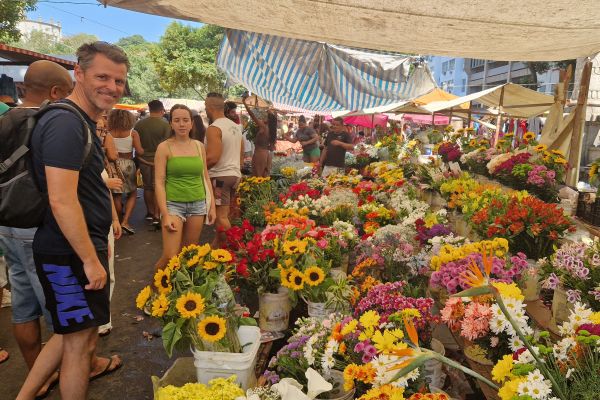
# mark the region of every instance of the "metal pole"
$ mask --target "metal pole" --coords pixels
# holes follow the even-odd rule
[[[472,101],[470,101],[469,104],[468,119],[467,124],[467,128],[471,128],[470,127],[472,120]]]
[[[493,143],[494,147],[497,144],[499,137],[501,127],[500,126],[502,119],[503,109],[504,93],[505,87],[503,86],[501,90],[499,105],[498,113],[496,130]]]

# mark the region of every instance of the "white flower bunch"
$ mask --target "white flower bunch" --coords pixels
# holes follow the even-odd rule
[[[593,312],[590,308],[579,302],[576,302],[572,311],[569,317],[568,321],[564,322],[559,328],[559,333],[563,336],[576,336],[576,331],[581,325],[591,323],[590,318]]]
[[[501,164],[505,161],[511,158],[514,155],[511,153],[503,153],[494,157],[488,162],[486,166],[490,174],[493,174],[500,164]]]
[[[283,208],[296,210],[297,211],[304,209],[311,211],[314,207],[315,200],[308,196],[301,195],[295,200],[289,199],[283,204]]]
[[[358,232],[354,225],[348,222],[336,220],[333,224],[333,228],[340,234],[342,238],[348,242],[354,242],[358,240]]]
[[[384,386],[392,381],[398,371],[390,368],[395,365],[405,361],[407,357],[401,357],[390,355],[381,354],[374,358],[370,363],[376,371],[376,375],[373,384],[374,387]],[[416,380],[420,376],[419,368],[416,368],[408,374],[391,382],[391,385],[397,387],[406,387],[410,381]]]
[[[468,153],[463,154],[460,159],[460,162],[463,163],[463,164],[472,159],[476,159],[478,155],[482,152],[482,149],[478,148]]]
[[[541,372],[537,368],[533,371],[528,373],[526,377],[526,381],[520,383],[517,389],[517,394],[521,396],[529,396],[534,399],[539,400],[547,400],[552,393],[552,386],[550,381],[546,379]]]
[[[339,344],[336,340],[330,339],[327,343],[321,359],[321,369],[323,373],[324,377],[329,378],[331,371],[335,364],[334,354],[338,351]]]
[[[358,201],[358,196],[350,189],[342,187],[335,187],[331,189],[328,197],[332,204],[334,208],[340,205],[349,206],[354,206],[355,208]]]
[[[511,350],[515,352],[524,346],[521,340],[519,339],[515,330],[502,311],[496,303],[491,306],[492,310],[492,317],[490,321],[490,328],[492,332],[496,334],[505,333],[510,336],[510,344]],[[526,313],[524,301],[512,298],[502,298],[505,305],[512,318],[516,323],[520,330],[525,335],[529,335],[533,334],[533,330],[528,324],[529,318]]]
[[[396,210],[399,216],[410,220],[409,225],[414,223],[417,219],[424,217],[426,212],[429,210],[429,204],[417,199],[412,199],[402,187],[391,194],[390,199],[390,206],[395,210]]]
[[[311,215],[318,216],[322,215],[327,212],[335,208],[329,196],[324,195],[319,198],[313,201],[311,205]]]

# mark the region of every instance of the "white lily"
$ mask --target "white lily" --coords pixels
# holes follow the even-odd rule
[[[302,392],[302,385],[295,380],[291,378],[284,378],[279,382],[271,387],[280,394],[282,400],[311,400],[307,395]]]
[[[318,372],[311,368],[307,368],[309,369],[304,373],[308,381],[308,398],[312,399],[316,398],[320,394],[332,390],[333,387],[331,383],[326,381]]]

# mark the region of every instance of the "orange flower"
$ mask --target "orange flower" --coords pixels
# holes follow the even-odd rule
[[[479,267],[475,261],[471,259],[471,263],[469,266],[469,270],[465,271],[461,275],[467,282],[470,287],[477,287],[484,286],[486,283],[491,271],[493,263],[493,259],[491,254],[489,258],[484,250],[482,253],[482,261],[484,268],[485,276],[481,271]]]

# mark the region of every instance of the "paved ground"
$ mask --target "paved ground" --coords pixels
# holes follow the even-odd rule
[[[115,263],[116,283],[112,301],[112,316],[113,330],[111,334],[99,340],[99,355],[119,354],[123,357],[125,365],[119,371],[90,383],[89,399],[97,400],[110,399],[153,399],[152,387],[150,379],[152,375],[161,376],[177,356],[170,360],[163,349],[161,337],[148,341],[142,333],[160,331],[160,325],[147,316],[141,321],[137,321],[135,317],[144,315],[135,308],[135,297],[140,289],[148,283],[152,276],[153,265],[160,255],[161,247],[160,232],[151,230],[143,219],[145,212],[143,201],[139,197],[133,221],[133,225],[137,231],[135,235],[122,237],[116,244],[116,258]],[[0,400],[14,399],[27,373],[27,368],[20,354],[11,332],[10,308],[2,308],[0,312],[0,346],[8,350],[11,356],[8,361],[0,365]],[[209,228],[204,231],[200,242],[208,242],[214,231]],[[48,399],[60,399],[59,392],[57,387]]]

